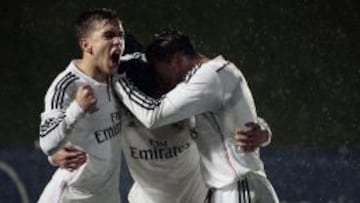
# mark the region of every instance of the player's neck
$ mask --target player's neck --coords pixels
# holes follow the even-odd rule
[[[209,61],[210,59],[207,57],[203,55],[197,55],[199,56],[195,57],[193,61],[194,61],[195,65],[200,65]]]
[[[76,67],[78,67],[80,71],[81,71],[88,76],[97,81],[101,83],[107,83],[108,76],[100,71],[99,70],[99,69],[95,64],[88,60],[80,59],[81,60],[76,60],[75,63]]]

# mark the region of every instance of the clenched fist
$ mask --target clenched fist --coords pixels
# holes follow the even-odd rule
[[[85,112],[92,112],[96,107],[97,99],[93,91],[89,85],[81,85],[83,86],[79,86],[76,92],[75,100]]]

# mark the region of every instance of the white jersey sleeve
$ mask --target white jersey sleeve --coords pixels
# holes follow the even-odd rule
[[[262,148],[263,147],[270,145],[272,138],[272,132],[270,127],[266,121],[264,119],[260,117],[258,117],[257,122],[258,120],[258,124],[259,124],[261,129],[264,130],[266,130],[269,134],[268,140],[261,144]]]
[[[50,87],[45,97],[45,109],[41,116],[40,133],[39,131],[40,139],[40,146],[45,154],[50,155],[57,151],[60,147],[66,144],[68,136],[70,135],[71,130],[75,124],[77,120],[83,116],[84,112],[77,102],[72,99],[74,92],[74,83],[78,78],[70,73],[66,74],[60,74]]]
[[[207,70],[213,67],[206,67],[198,66],[193,69],[187,76],[186,80],[180,83],[172,90],[158,100],[148,97],[138,90],[125,76],[115,80],[114,89],[124,104],[146,127],[151,128],[161,126],[179,121],[201,113],[218,109],[222,104],[222,85],[215,70]]]

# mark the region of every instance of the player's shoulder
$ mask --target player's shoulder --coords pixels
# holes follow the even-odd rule
[[[71,62],[66,68],[59,73],[58,74],[53,81],[51,85],[52,86],[53,86],[60,83],[62,84],[69,83],[69,81],[74,81],[79,79],[80,77],[80,76],[77,72],[75,68],[73,63]]]
[[[227,60],[221,55],[220,55],[216,57],[207,62],[205,65],[208,69],[213,71],[215,72],[219,72],[225,68],[227,67],[234,66],[234,65],[231,61]]]
[[[204,63],[199,64],[189,71],[186,77],[185,81],[189,82],[190,80],[194,80],[198,81],[199,80],[203,80],[205,81],[214,79],[218,77],[217,73],[222,69],[231,63],[232,62],[226,61],[222,56],[218,56]]]
[[[216,72],[219,78],[221,78],[221,80],[227,80],[231,81],[231,78],[234,78],[236,80],[241,79],[244,77],[239,67],[234,64],[234,63],[230,61],[225,59],[224,57],[220,55],[212,60],[208,63],[208,68]]]
[[[75,83],[80,80],[81,76],[76,69],[72,63],[70,63],[65,69],[58,74],[52,82],[48,89],[47,94],[47,96],[50,96],[56,93],[57,94],[63,94],[70,89],[75,86]]]

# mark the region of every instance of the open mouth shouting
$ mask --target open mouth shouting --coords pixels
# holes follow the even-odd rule
[[[115,49],[111,51],[110,54],[110,58],[113,66],[117,67],[120,63],[121,50],[119,49]]]

